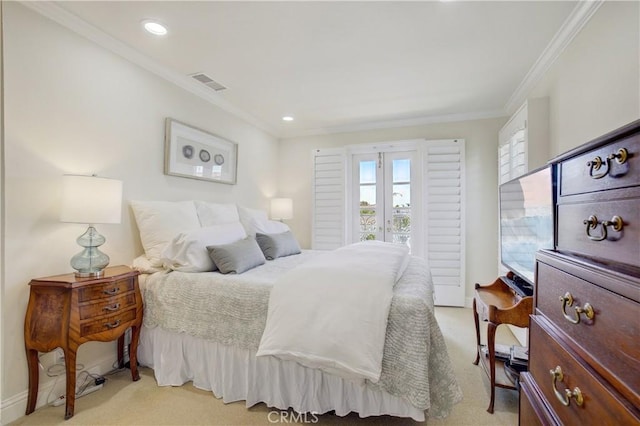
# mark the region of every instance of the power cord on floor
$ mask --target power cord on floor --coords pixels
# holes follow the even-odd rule
[[[104,375],[94,374],[84,370],[84,364],[77,364],[76,367],[77,374],[76,381],[76,396],[82,395],[90,386],[97,386],[106,382]],[[56,378],[48,393],[46,400],[48,405],[54,402],[50,398],[54,390],[60,377],[66,374],[66,367],[63,361],[51,365],[45,370],[40,360],[41,357],[47,353],[41,353],[38,357],[38,361],[40,366],[45,372],[48,377],[54,377]],[[106,374],[113,374],[121,369],[111,371]]]

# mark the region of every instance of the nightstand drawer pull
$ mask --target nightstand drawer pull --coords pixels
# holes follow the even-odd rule
[[[116,304],[109,306],[105,306],[103,309],[110,312],[117,311],[120,307],[121,306],[120,303],[116,303]]]
[[[103,293],[109,295],[114,295],[118,293],[119,289],[117,286],[116,288],[115,288],[108,290],[103,290]]]
[[[558,390],[556,386],[556,381],[562,382],[564,377],[561,367],[557,366],[555,369],[549,370],[552,377],[552,386],[556,397],[565,407],[570,405],[571,398],[574,398],[577,405],[581,407],[584,402],[584,400],[581,392],[579,388],[575,387],[573,391],[569,389],[564,389],[564,393]]]
[[[120,325],[121,321],[119,319],[112,323],[106,323],[105,326],[106,327],[110,329],[112,329],[116,328]]]
[[[574,324],[579,324],[581,319],[579,315],[584,314],[587,319],[593,319],[595,315],[594,309],[589,302],[585,303],[583,307],[577,306],[575,308],[575,319],[566,313],[566,306],[570,307],[573,305],[574,301],[573,297],[570,292],[566,292],[564,296],[561,296],[559,300],[562,302],[562,312],[564,317],[570,322]]]

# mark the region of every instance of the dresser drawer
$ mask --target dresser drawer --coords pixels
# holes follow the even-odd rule
[[[546,408],[546,404],[543,399],[538,388],[529,373],[523,372],[520,377],[519,412],[519,425],[524,426],[554,426],[562,424]]]
[[[97,317],[109,314],[115,314],[135,305],[136,301],[135,294],[134,292],[130,292],[122,296],[103,299],[97,303],[90,303],[82,305],[79,308],[81,320]]]
[[[567,251],[636,266],[640,265],[640,199],[627,199],[622,200],[603,202],[564,204],[558,205],[557,229],[558,238],[557,246],[560,251]],[[613,225],[605,226],[603,222],[610,221],[616,216],[620,217],[622,221],[622,229],[617,231]],[[593,215],[599,221],[595,227],[588,226],[584,221],[589,221]]]
[[[133,278],[127,278],[127,279],[88,286],[79,289],[79,294],[78,298],[81,303],[87,301],[116,296],[134,290],[134,282]]]
[[[623,139],[590,151],[560,164],[560,196],[570,195],[605,190],[636,186],[640,184],[640,134],[636,133]],[[606,160],[609,156],[618,154],[621,149],[626,149],[628,153],[626,161],[621,164],[619,159]],[[601,158],[601,166],[596,169],[598,163],[597,158]]]
[[[574,354],[567,350],[558,343],[559,336],[549,334],[552,329],[549,325],[545,325],[545,320],[532,315],[530,333],[530,340],[536,344],[531,346],[529,364],[531,376],[545,398],[563,424],[594,424],[595,419],[601,419],[602,424],[620,425],[637,424],[640,420],[640,414],[637,409],[630,407],[615,393],[609,389],[593,371],[585,367]],[[566,394],[567,390],[574,393],[579,392],[583,399],[581,406],[575,397],[567,398]],[[561,370],[562,376],[551,374]]]
[[[83,337],[94,334],[105,332],[117,331],[120,335],[122,332],[125,324],[136,319],[136,309],[131,309],[116,315],[114,315],[94,321],[89,321],[81,325],[81,331],[80,335]]]
[[[617,383],[617,389],[640,405],[640,358],[640,321],[637,320],[640,306],[638,303],[621,296],[541,262],[537,263],[538,282],[537,301],[537,311],[547,317],[555,327],[565,333],[593,359],[587,361],[601,374]],[[578,319],[576,308],[584,308],[587,303],[593,308],[593,318],[589,319],[582,313],[577,324],[573,323]],[[573,299],[572,307],[563,301],[567,292]]]

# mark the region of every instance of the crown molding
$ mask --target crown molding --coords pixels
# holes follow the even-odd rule
[[[114,38],[51,1],[26,1],[21,4],[71,30],[83,37],[116,54],[152,73],[201,98],[240,119],[275,137],[288,138],[392,128],[416,126],[430,124],[493,118],[508,116],[524,102],[528,94],[602,4],[605,0],[579,1],[573,10],[507,102],[503,110],[496,110],[467,113],[439,115],[361,123],[297,131],[291,130],[282,132],[270,126],[232,104],[214,92],[187,76],[176,72]]]
[[[575,37],[589,21],[605,0],[596,0],[594,1],[579,1],[575,7],[539,57],[506,103],[504,108],[507,113],[511,115],[524,102],[531,91],[553,64],[569,45]]]
[[[314,129],[297,131],[293,130],[287,132],[281,139],[289,139],[301,137],[354,132],[361,131],[385,129],[389,128],[412,127],[423,125],[442,123],[487,119],[503,117],[508,117],[504,110],[500,109],[498,110],[493,110],[463,113],[423,116],[411,118],[403,118],[392,120],[363,122],[363,123],[345,125],[341,126],[332,126]]]
[[[83,37],[116,54],[152,73],[201,98],[227,112],[273,136],[277,136],[278,132],[273,128],[232,104],[210,89],[188,76],[176,72],[114,38],[70,12],[50,1],[28,1],[19,3],[71,30]]]

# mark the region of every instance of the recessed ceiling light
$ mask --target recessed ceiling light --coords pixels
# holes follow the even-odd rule
[[[283,116],[282,119],[283,121],[287,121],[289,122],[294,120],[295,119],[291,116]]]
[[[166,27],[162,24],[156,21],[148,20],[144,20],[142,23],[146,31],[154,35],[161,36],[166,35],[168,31]]]

